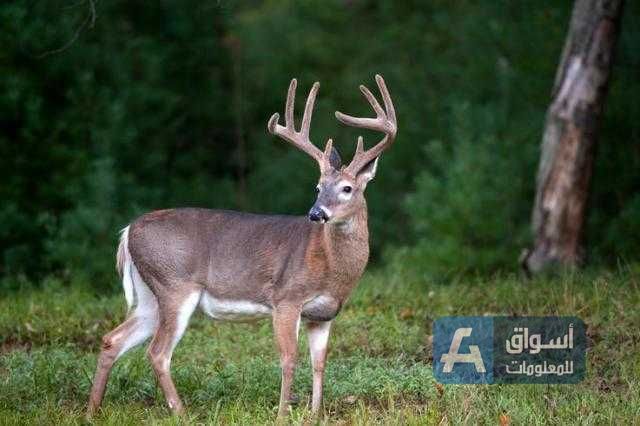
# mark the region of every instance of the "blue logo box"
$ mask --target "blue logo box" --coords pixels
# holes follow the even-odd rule
[[[584,324],[578,317],[445,317],[435,320],[433,328],[433,363],[434,375],[437,381],[444,384],[542,383],[577,383],[584,379],[586,365],[586,329]]]

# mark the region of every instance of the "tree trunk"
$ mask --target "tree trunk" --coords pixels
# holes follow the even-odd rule
[[[554,265],[573,266],[581,264],[584,259],[584,223],[598,129],[605,101],[615,47],[619,29],[623,0],[576,0],[567,37],[552,92],[552,101],[547,113],[537,180],[537,191],[532,216],[534,243],[530,249],[526,250],[521,260],[524,271],[535,273]]]

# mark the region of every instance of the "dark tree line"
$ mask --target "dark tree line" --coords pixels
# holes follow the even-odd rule
[[[435,277],[450,277],[466,271],[514,270],[514,252],[531,242],[530,216],[541,135],[557,64],[571,16],[570,3],[542,0],[531,7],[517,1],[425,3],[421,1],[231,2],[221,1],[95,2],[95,21],[87,2],[71,5],[23,0],[1,4],[0,19],[6,27],[0,33],[0,174],[0,273],[5,287],[15,285],[17,275],[36,281],[49,274],[102,288],[114,283],[113,256],[118,231],[140,212],[179,205],[230,208],[272,213],[304,214],[313,200],[317,169],[302,155],[283,146],[266,133],[266,119],[282,107],[282,95],[291,77],[297,77],[302,92],[318,80],[321,84],[311,138],[318,143],[332,137],[344,160],[352,155],[358,133],[339,124],[332,113],[338,109],[366,115],[357,86],[371,82],[375,73],[383,74],[397,105],[399,132],[394,149],[382,157],[380,172],[368,190],[373,258]],[[600,117],[598,155],[594,161],[590,213],[582,226],[594,262],[611,263],[621,258],[634,261],[640,252],[640,226],[638,102],[630,102],[640,94],[637,72],[640,64],[639,4],[628,3],[623,16],[606,106]]]

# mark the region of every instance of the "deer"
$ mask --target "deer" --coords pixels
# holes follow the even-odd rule
[[[179,416],[186,411],[170,374],[172,353],[183,335],[194,312],[197,308],[216,321],[248,321],[271,318],[281,367],[281,387],[277,419],[287,417],[292,401],[292,383],[296,366],[299,330],[302,323],[306,330],[312,368],[311,412],[316,416],[321,411],[323,382],[330,331],[333,322],[363,274],[369,258],[368,214],[364,191],[375,175],[380,155],[393,144],[397,133],[396,113],[385,82],[379,74],[375,78],[383,101],[384,109],[369,89],[360,84],[360,90],[376,114],[376,118],[359,118],[336,111],[334,116],[344,125],[381,132],[384,137],[367,151],[360,135],[357,139],[356,150],[351,162],[345,166],[329,138],[323,151],[316,147],[309,138],[310,125],[319,83],[314,83],[307,97],[300,130],[295,130],[294,107],[297,79],[291,79],[286,100],[283,127],[278,113],[272,114],[267,126],[269,133],[282,139],[315,159],[320,169],[316,200],[306,216],[266,215],[224,210],[197,208],[180,208],[155,211],[141,215],[122,230],[116,257],[116,268],[121,278],[128,311],[125,321],[103,337],[87,408],[87,418],[91,418],[100,407],[111,370],[115,362],[128,351],[150,339],[147,355],[171,413]]]

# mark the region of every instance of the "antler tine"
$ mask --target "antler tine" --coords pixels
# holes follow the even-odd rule
[[[314,145],[309,139],[309,132],[311,119],[317,93],[319,89],[319,84],[317,81],[311,89],[307,98],[300,132],[295,130],[294,114],[295,96],[297,84],[297,80],[293,78],[289,86],[285,107],[285,126],[278,125],[279,117],[279,113],[274,113],[269,120],[267,127],[269,132],[287,141],[313,158],[322,166],[323,162],[323,152]]]
[[[364,147],[363,138],[362,136],[358,136],[356,150],[354,156],[356,156],[360,155],[364,153]]]
[[[383,109],[373,94],[363,85],[359,86],[361,91],[369,103],[376,114],[376,118],[365,118],[355,117],[336,111],[336,118],[341,122],[347,125],[383,132],[385,135],[376,145],[369,150],[365,151],[363,147],[362,137],[359,137],[356,152],[352,161],[345,170],[352,174],[356,174],[365,165],[377,157],[393,143],[397,132],[397,125],[395,111],[393,104],[384,80],[380,75],[376,75],[375,78],[380,92],[382,96],[385,108]]]
[[[303,117],[301,128],[301,134],[303,138],[308,140],[311,120],[315,103],[316,96],[319,89],[319,83],[316,81],[313,85],[306,102]]]
[[[377,100],[371,92],[366,86],[360,84],[359,88],[360,90],[368,101],[376,113],[377,116],[381,116],[385,115],[385,112],[380,105]]]
[[[296,92],[297,86],[297,79],[293,78],[290,83],[288,90],[286,102],[285,107],[285,127],[290,130],[295,131],[294,113],[295,99]]]
[[[381,75],[377,74],[375,77],[379,90],[381,93],[387,114],[388,118],[392,123],[397,124],[396,119],[395,109],[385,82]]]
[[[333,141],[331,138],[327,140],[323,154],[323,159],[324,157],[325,162],[329,162],[328,161],[331,155],[333,147]]]

